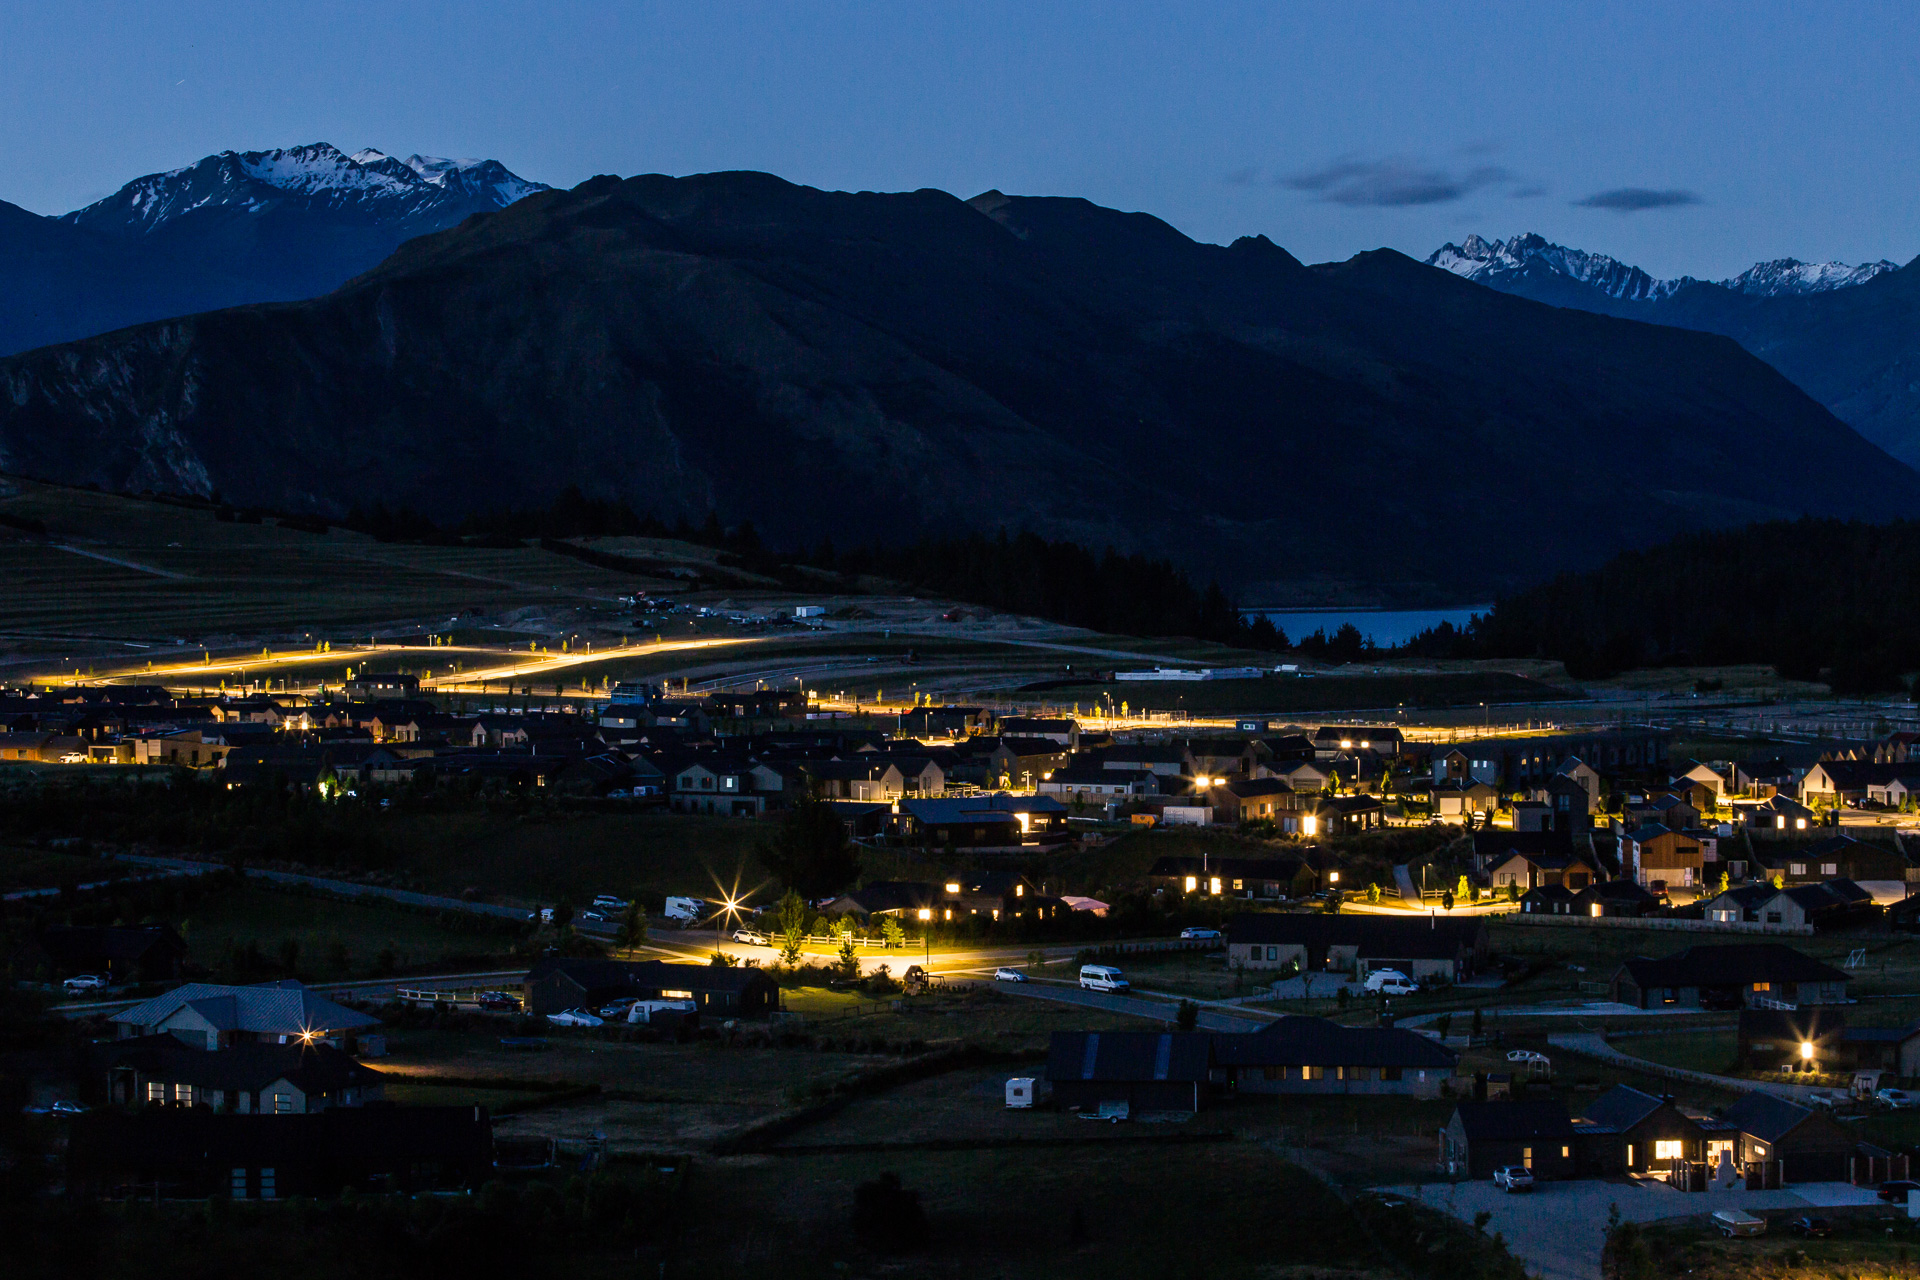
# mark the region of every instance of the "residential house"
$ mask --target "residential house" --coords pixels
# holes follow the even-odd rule
[[[1395,1095],[1430,1098],[1439,1096],[1441,1087],[1452,1076],[1457,1055],[1432,1039],[1407,1030],[1388,1027],[1351,1027],[1316,1017],[1283,1017],[1254,1032],[1216,1035],[1213,1048],[1218,1075],[1243,1093],[1298,1094]]]
[[[1487,934],[1484,920],[1477,918],[1445,920],[1383,916],[1274,913],[1242,913],[1230,918],[1227,931],[1227,964],[1257,972],[1294,966],[1305,972],[1339,971],[1362,981],[1372,969],[1393,968],[1418,981],[1428,979],[1452,983],[1470,975],[1487,957]]]
[[[1699,1120],[1681,1109],[1670,1095],[1657,1096],[1626,1085],[1617,1085],[1600,1095],[1574,1123],[1577,1152],[1584,1173],[1602,1176],[1667,1174],[1677,1165],[1708,1160],[1708,1135]]]
[[[1093,752],[1094,761],[1102,768],[1127,771],[1144,770],[1165,778],[1189,777],[1195,772],[1193,761],[1185,744],[1169,744],[1120,744]]]
[[[1696,945],[1661,959],[1640,957],[1626,960],[1610,981],[1614,1001],[1645,1009],[1675,1007],[1733,1009],[1784,1004],[1844,1004],[1851,975],[1780,943]]]
[[[1513,1166],[1527,1167],[1537,1179],[1569,1178],[1576,1172],[1575,1128],[1561,1101],[1549,1099],[1505,1099],[1493,1101],[1460,1101],[1441,1135],[1440,1165],[1451,1175],[1476,1179],[1490,1178],[1496,1169]]]
[[[1735,815],[1753,838],[1806,831],[1819,824],[1813,810],[1785,793],[1779,793],[1757,802],[1733,802],[1731,806]]]
[[[415,700],[419,693],[419,679],[409,674],[364,672],[344,682],[344,691],[348,699],[354,701],[375,701],[395,699]]]
[[[1299,832],[1305,835],[1340,836],[1377,828],[1384,823],[1385,806],[1377,797],[1365,795],[1319,797],[1313,801],[1311,812],[1301,817]],[[1284,821],[1280,824],[1283,831],[1293,831]]]
[[[1147,770],[1109,769],[1087,763],[1056,770],[1037,787],[1038,794],[1051,796],[1065,803],[1106,803],[1131,797],[1161,794],[1162,776]]]
[[[1767,885],[1768,895],[1753,912],[1760,922],[1818,929],[1855,928],[1873,923],[1885,915],[1871,894],[1850,880],[1836,879],[1825,882],[1799,885],[1777,891]]]
[[[1431,761],[1432,781],[1436,784],[1478,782],[1493,787],[1501,780],[1500,761],[1496,756],[1477,753],[1465,748],[1456,747],[1443,752],[1436,752]]]
[[[1059,844],[1072,839],[1066,824],[1068,810],[1053,797],[988,795],[975,797],[928,799],[904,799],[899,803],[907,838],[917,843],[946,848],[1016,849]]]
[[[317,995],[296,981],[284,980],[252,986],[188,983],[108,1017],[121,1039],[167,1033],[190,1045],[211,1051],[251,1043],[286,1044],[337,1041],[352,1032],[379,1025],[379,1020]]]
[[[1780,891],[1766,883],[1736,885],[1702,903],[1703,916],[1706,920],[1722,923],[1765,923],[1762,907],[1773,900]]]
[[[1008,716],[999,718],[997,732],[1004,737],[1047,740],[1071,752],[1078,749],[1080,733],[1078,721],[1071,717],[1049,718]]]
[[[233,748],[225,734],[204,729],[188,729],[136,734],[133,738],[134,763],[146,765],[177,765],[191,768],[212,767],[223,761]]]
[[[1585,858],[1565,850],[1545,848],[1526,852],[1515,849],[1507,852],[1504,857],[1498,854],[1485,858],[1485,873],[1495,893],[1504,893],[1515,885],[1522,891],[1549,885],[1563,887],[1575,894],[1598,879],[1595,869]],[[1476,851],[1481,842],[1476,838]]]
[[[1134,1112],[1153,1111],[1195,1112],[1201,1107],[1211,1073],[1214,1037],[1206,1032],[1109,1031],[1105,1032],[1053,1032],[1045,1071],[1057,1105],[1070,1110],[1091,1111],[1106,1105],[1124,1103]]]
[[[1865,761],[1824,760],[1812,766],[1800,780],[1798,799],[1806,805],[1824,804],[1838,806],[1858,803],[1868,798],[1868,787],[1877,781],[1884,782],[1906,771],[1902,765],[1883,765]]]
[[[1688,769],[1670,780],[1669,786],[1685,798],[1692,799],[1681,791],[1682,786],[1690,791],[1695,786],[1705,787],[1710,792],[1716,801],[1728,794],[1732,769],[1731,764],[1708,764],[1693,760]],[[1696,807],[1707,808],[1711,805],[1700,805]]]
[[[1254,777],[1281,780],[1298,794],[1314,794],[1325,791],[1335,774],[1329,765],[1311,760],[1271,760],[1258,765],[1254,771]]]
[[[1595,917],[1613,917],[1638,918],[1653,913],[1659,902],[1649,890],[1633,881],[1620,879],[1597,882],[1576,893],[1574,914]]]
[[[969,743],[970,754],[983,759],[986,766],[985,786],[1002,790],[1029,790],[1055,770],[1066,767],[1071,763],[1073,753],[1065,747],[1047,738],[1016,738],[1001,736],[982,752],[979,748],[986,741],[976,739]]]
[[[1669,793],[1661,793],[1625,804],[1623,814],[1625,827],[1629,830],[1650,825],[1660,825],[1676,831],[1697,827],[1701,811],[1682,797]]]
[[[1214,811],[1214,821],[1228,824],[1258,821],[1278,822],[1284,814],[1298,814],[1305,806],[1306,798],[1297,794],[1286,782],[1273,778],[1254,778],[1235,776],[1207,789],[1206,796]]]
[[[1437,816],[1460,817],[1475,814],[1491,814],[1498,805],[1499,793],[1494,785],[1478,779],[1456,779],[1450,778],[1433,783],[1431,789],[1432,812]]]
[[[1651,823],[1623,835],[1621,843],[1622,860],[1627,876],[1657,892],[1676,886],[1690,887],[1701,884],[1704,863],[1702,846],[1699,841],[1658,823]]]
[[[755,791],[750,776],[751,764],[745,760],[706,755],[684,765],[672,774],[669,801],[675,812],[757,817],[766,811],[767,795]]]
[[[1383,757],[1396,757],[1404,753],[1406,745],[1403,731],[1393,726],[1335,725],[1319,727],[1312,739],[1316,754],[1329,759],[1342,753],[1350,753],[1357,750],[1373,752]]]
[[[381,1100],[385,1075],[359,1063],[346,1052],[327,1043],[247,1043],[212,1051],[190,1047],[173,1034],[163,1033],[104,1042],[94,1046],[97,1069],[104,1069],[107,1100],[115,1105],[201,1106],[243,1114],[283,1115],[306,1114],[337,1106],[357,1106]]]
[[[779,986],[767,972],[759,967],[673,964],[659,961],[629,962],[548,957],[537,961],[521,982],[525,1008],[537,1016],[575,1008],[596,1009],[615,1002],[643,999],[692,999],[699,1013],[727,1017],[762,1015],[779,1006]]]
[[[863,920],[878,916],[892,916],[905,920],[931,921],[937,918],[943,904],[941,886],[929,882],[875,881],[851,890],[824,904],[822,911],[831,917],[853,916]]]
[[[481,1106],[423,1106],[419,1107],[331,1108],[308,1114],[264,1115],[221,1114],[198,1108],[165,1108],[131,1115],[110,1109],[75,1118],[72,1128],[67,1180],[71,1195],[126,1197],[163,1188],[173,1197],[269,1200],[337,1195],[343,1191],[420,1193],[473,1190],[493,1176],[493,1142],[489,1112]]]
[[[1795,787],[1794,771],[1781,757],[1748,759],[1737,761],[1732,765],[1731,793],[1741,796],[1762,799]]]
[[[1920,887],[1920,866],[1915,866],[1900,849],[1840,834],[1807,845],[1780,841],[1756,847],[1756,875],[1769,880],[1777,879],[1785,887],[1837,879],[1849,880],[1867,888],[1877,901],[1898,902]]]
[[[1755,1091],[1745,1095],[1719,1116],[1717,1135],[1731,1144],[1736,1165],[1778,1163],[1781,1182],[1849,1181],[1850,1162],[1859,1145],[1855,1136],[1827,1114],[1770,1093]]]
[[[1812,1005],[1794,1009],[1747,1009],[1740,1012],[1737,1030],[1736,1061],[1741,1070],[1777,1071],[1784,1068],[1835,1069],[1849,1056],[1844,1047],[1847,1029],[1845,1014],[1838,1008]]]
[[[1548,884],[1531,889],[1522,895],[1519,902],[1521,912],[1527,914],[1575,915],[1575,895],[1562,884]]]
[[[1309,860],[1298,858],[1274,858],[1266,859],[1166,856],[1156,860],[1147,873],[1148,884],[1157,889],[1168,889],[1182,893],[1278,900],[1301,897],[1316,891],[1321,878]]]

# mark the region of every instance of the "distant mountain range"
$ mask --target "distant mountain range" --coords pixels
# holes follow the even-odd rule
[[[821,192],[755,172],[595,179],[405,243],[384,263],[324,297],[172,319],[0,360],[0,471],[127,490],[216,491],[227,502],[338,516],[355,503],[410,507],[440,519],[550,501],[569,485],[659,516],[751,520],[772,545],[889,543],[996,526],[1165,555],[1241,590],[1331,576],[1482,594],[1695,528],[1807,513],[1883,518],[1920,511],[1920,476],[1891,460],[1761,362],[1724,338],[1539,306],[1382,250],[1311,268],[1261,236],[1201,245],[1154,218],[1064,198]],[[114,207],[126,226],[150,203],[131,196]],[[325,185],[299,200],[368,199]]]
[[[1500,241],[1471,236],[1461,245],[1448,244],[1427,258],[1428,263],[1500,291],[1555,305],[1730,336],[1769,363],[1876,444],[1910,466],[1920,466],[1920,268],[1881,261],[1854,266],[1835,262],[1809,264],[1790,258],[1761,263],[1728,280],[1708,282],[1685,276],[1664,281],[1608,256],[1565,248],[1532,233]]]
[[[136,179],[106,199],[56,219],[0,203],[0,353],[11,353],[142,322],[241,304],[311,298],[378,264],[406,239],[452,226],[471,214],[494,211],[545,187],[517,177],[494,160],[397,159],[370,149],[347,155],[326,143],[280,150],[220,153],[181,169]]]

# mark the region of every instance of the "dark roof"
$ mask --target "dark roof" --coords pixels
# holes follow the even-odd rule
[[[1590,896],[1612,902],[1639,902],[1650,905],[1658,900],[1648,889],[1631,880],[1611,880],[1591,884],[1580,893],[1582,897]]]
[[[1276,778],[1243,778],[1235,777],[1220,785],[1217,789],[1228,792],[1236,798],[1241,799],[1293,793],[1293,789],[1286,781]]]
[[[1374,957],[1447,959],[1475,946],[1485,931],[1484,919],[1443,920],[1433,916],[1403,919],[1381,916],[1304,914],[1270,912],[1236,914],[1229,922],[1227,932],[1228,945],[1247,943],[1304,945],[1317,950],[1330,945],[1358,945],[1363,956]]]
[[[836,902],[849,904],[871,914],[894,911],[903,911],[932,906],[941,896],[940,888],[932,883],[914,882],[883,881],[872,883],[842,895]]]
[[[1812,1110],[1770,1093],[1755,1091],[1747,1094],[1725,1111],[1721,1118],[1723,1124],[1769,1144],[1776,1143],[1814,1114]]]
[[[1762,903],[1770,899],[1778,892],[1769,885],[1763,884],[1749,884],[1731,888],[1708,901],[1707,905],[1711,907],[1714,903],[1729,900],[1744,910],[1755,909]]]
[[[1695,946],[1658,960],[1641,957],[1627,960],[1623,967],[1639,988],[1744,985],[1757,982],[1814,983],[1847,982],[1851,975],[1779,943],[1744,943]]]
[[[1147,873],[1149,878],[1181,877],[1186,875],[1207,874],[1240,879],[1285,881],[1295,878],[1306,864],[1300,858],[1275,858],[1265,859],[1175,856],[1169,855],[1156,860]]]
[[[1288,1016],[1251,1033],[1215,1035],[1214,1056],[1222,1065],[1293,1065],[1430,1067],[1451,1070],[1457,1056],[1433,1040],[1405,1029],[1351,1027],[1316,1017]]]
[[[1596,1125],[1624,1131],[1640,1123],[1670,1100],[1650,1094],[1626,1085],[1616,1085],[1593,1101],[1583,1114],[1583,1120]]]
[[[1463,1101],[1457,1104],[1455,1115],[1460,1121],[1469,1141],[1523,1141],[1529,1139],[1570,1139],[1575,1130],[1562,1103],[1556,1099],[1531,1100]]]
[[[1533,888],[1523,895],[1522,900],[1524,902],[1530,899],[1538,901],[1569,902],[1573,901],[1575,894],[1563,885],[1551,884]]]
[[[1472,833],[1473,852],[1484,857],[1499,857],[1517,853],[1528,857],[1546,853],[1553,843],[1556,832],[1519,832],[1497,829]]]
[[[1046,1075],[1050,1081],[1142,1082],[1164,1080],[1202,1083],[1208,1078],[1214,1036],[1199,1032],[1171,1033],[1126,1031],[1118,1032],[1054,1032],[1051,1038]]]
[[[283,1078],[309,1094],[332,1093],[345,1086],[378,1084],[385,1075],[361,1064],[345,1052],[325,1043],[303,1044],[245,1043],[214,1051],[191,1048],[172,1035],[164,1033],[106,1042],[99,1046],[104,1065],[128,1065],[151,1077],[211,1090],[256,1091]]]

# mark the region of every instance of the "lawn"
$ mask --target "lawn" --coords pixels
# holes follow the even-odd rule
[[[1745,1280],[1758,1276],[1791,1280],[1904,1280],[1919,1273],[1914,1260],[1920,1253],[1920,1227],[1893,1209],[1849,1209],[1820,1211],[1836,1229],[1833,1238],[1809,1240],[1793,1236],[1787,1226],[1794,1212],[1771,1212],[1766,1236],[1735,1239],[1724,1239],[1702,1219],[1679,1223],[1653,1224],[1643,1228],[1645,1243],[1660,1275],[1688,1275],[1697,1280]]]
[[[175,923],[189,943],[191,963],[224,973],[234,952],[254,943],[267,966],[285,969],[289,943],[297,947],[292,968],[305,978],[337,981],[366,976],[373,971],[402,972],[458,961],[512,967],[510,935],[451,928],[438,918],[377,901],[353,902],[252,888],[221,891],[194,901]]]
[[[1734,1066],[1737,1050],[1737,1034],[1732,1026],[1714,1028],[1704,1027],[1655,1035],[1620,1038],[1612,1045],[1621,1052],[1673,1067],[1716,1074],[1728,1074]]]
[[[146,869],[122,863],[107,862],[85,855],[17,847],[0,847],[0,890],[9,891],[24,889],[56,887],[69,882],[92,882],[138,874]]]
[[[808,987],[784,992],[785,1008],[803,1015],[815,1036],[852,1040],[917,1040],[932,1044],[965,1044],[1011,1053],[1044,1051],[1053,1031],[1165,1029],[1162,1022],[1002,993],[988,985],[964,991],[881,1001],[869,997]]]

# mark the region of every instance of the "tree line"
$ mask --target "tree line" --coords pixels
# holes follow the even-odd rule
[[[1406,649],[1423,657],[1559,658],[1575,678],[1601,678],[1636,667],[1771,665],[1782,678],[1828,682],[1837,694],[1863,694],[1903,690],[1909,674],[1920,669],[1920,522],[1870,523],[1811,517],[1687,535],[1653,548],[1624,552],[1594,570],[1561,573],[1550,581],[1503,598],[1468,628],[1439,627],[1416,638]]]

